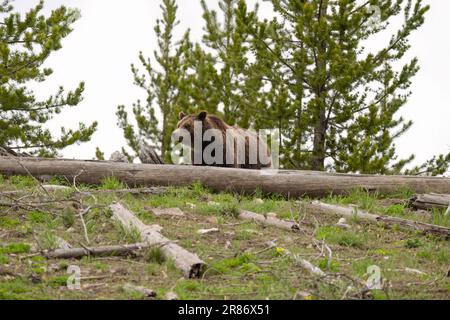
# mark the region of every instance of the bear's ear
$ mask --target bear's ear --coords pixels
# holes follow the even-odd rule
[[[184,112],[180,112],[179,115],[179,120],[182,120],[186,115],[185,116]]]
[[[205,120],[206,116],[207,116],[207,112],[205,111],[201,111],[198,116],[198,119],[202,121]]]

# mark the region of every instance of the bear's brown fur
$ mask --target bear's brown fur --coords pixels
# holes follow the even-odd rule
[[[271,166],[270,151],[266,143],[255,132],[241,128],[237,126],[230,126],[217,116],[212,114],[208,114],[205,110],[197,114],[186,115],[181,111],[179,115],[179,121],[177,125],[178,129],[184,129],[190,132],[191,140],[191,146],[192,150],[191,155],[193,165],[194,163],[194,152],[203,152],[208,145],[213,141],[202,141],[201,150],[195,150],[194,142],[194,122],[199,121],[202,125],[202,138],[205,131],[212,129],[217,129],[222,133],[223,141],[221,145],[223,150],[223,159],[222,163],[206,164],[201,156],[201,164],[197,163],[197,165],[208,165],[226,167],[257,169],[266,168]],[[237,160],[237,151],[240,146],[237,144],[245,144],[245,162]],[[257,147],[257,155],[251,159],[249,154],[250,150],[250,143]],[[260,160],[259,152],[267,158]],[[228,132],[228,142],[226,137],[227,131]],[[234,148],[230,147],[233,142]],[[232,159],[231,162],[226,159]],[[256,159],[258,161],[252,161]]]

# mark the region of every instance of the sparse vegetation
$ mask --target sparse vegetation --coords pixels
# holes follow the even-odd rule
[[[0,213],[0,231],[3,235],[0,251],[0,266],[14,272],[15,276],[0,276],[0,299],[92,298],[141,299],[143,295],[135,295],[123,291],[122,286],[129,282],[153,288],[161,299],[167,291],[174,291],[180,299],[228,298],[291,299],[298,290],[309,292],[314,299],[340,299],[346,289],[333,287],[317,278],[277,251],[287,249],[330,274],[345,274],[364,283],[367,279],[367,268],[374,265],[380,267],[383,279],[392,283],[388,289],[371,291],[369,299],[440,299],[448,296],[448,279],[442,276],[448,271],[450,249],[446,240],[397,229],[386,230],[382,225],[369,225],[356,221],[347,221],[351,229],[342,229],[336,226],[337,218],[306,210],[294,199],[258,194],[251,196],[226,193],[214,193],[196,182],[192,187],[170,188],[165,194],[149,196],[117,195],[111,193],[82,198],[84,205],[95,205],[84,217],[91,246],[141,242],[139,231],[126,229],[112,220],[108,205],[119,199],[146,224],[160,224],[163,234],[188,250],[199,255],[208,265],[202,278],[208,281],[185,279],[172,260],[166,258],[159,247],[149,248],[129,257],[114,257],[102,258],[86,257],[79,260],[51,260],[32,252],[30,246],[38,241],[42,249],[55,249],[57,236],[74,245],[87,245],[82,224],[70,202],[70,195],[58,194],[66,201],[40,209],[27,210],[21,208]],[[432,211],[427,215],[414,213],[400,202],[361,191],[356,191],[346,197],[329,197],[325,201],[343,204],[356,204],[371,212],[398,216],[445,225],[448,221],[443,218],[442,212]],[[279,218],[302,220],[302,232],[298,234],[269,227],[263,227],[254,222],[238,220],[235,215],[241,209],[266,214],[271,212]],[[149,207],[179,207],[187,214],[184,218],[159,218],[149,213]],[[75,265],[82,271],[81,290],[66,290],[70,267]],[[20,187],[6,178],[0,186],[1,190],[38,188],[24,184]],[[109,179],[100,187],[118,189],[125,187],[113,179]],[[196,233],[200,227],[205,228],[218,228],[219,232],[203,235]],[[405,268],[419,270],[427,275],[404,272]],[[361,298],[356,289],[350,293],[352,298]],[[426,283],[440,278],[432,288]],[[268,241],[273,241],[277,247],[269,247]],[[325,245],[332,251],[331,260]],[[83,190],[89,191],[91,187],[83,186]]]
[[[166,259],[160,247],[152,247],[148,249],[147,248],[145,256],[145,260],[151,263],[155,263],[160,264],[164,263]]]
[[[113,190],[124,189],[126,188],[125,184],[124,184],[117,179],[116,177],[112,176],[103,179],[101,184],[99,187],[99,189],[108,190]]]
[[[317,238],[321,240],[325,240],[328,242],[336,244],[343,246],[346,246],[362,248],[366,242],[365,238],[361,235],[360,235],[353,231],[343,230],[341,228],[334,226],[325,226],[318,229]]]
[[[28,253],[30,250],[30,246],[29,244],[21,243],[11,243],[4,246],[0,247],[0,254],[15,254]]]

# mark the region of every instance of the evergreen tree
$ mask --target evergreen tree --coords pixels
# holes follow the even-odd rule
[[[155,67],[152,64],[151,59],[145,58],[142,52],[138,56],[145,73],[141,73],[140,69],[133,65],[131,67],[135,84],[146,91],[147,97],[144,104],[139,99],[133,106],[133,114],[136,121],[137,128],[128,121],[128,114],[123,105],[119,106],[117,112],[118,124],[123,130],[128,145],[135,153],[131,155],[124,150],[123,151],[131,160],[138,155],[140,150],[140,143],[144,141],[150,141],[152,147],[160,151],[165,162],[170,162],[170,149],[171,135],[178,121],[178,115],[180,111],[188,109],[189,103],[187,82],[189,62],[188,54],[192,45],[189,39],[189,30],[180,41],[174,44],[173,37],[173,32],[178,23],[176,15],[178,7],[175,0],[163,0],[161,7],[163,16],[162,20],[158,19],[154,29],[158,40],[158,50],[154,52],[154,59],[159,66]],[[157,116],[159,110],[162,120],[160,126]]]
[[[71,25],[79,16],[79,11],[71,10],[63,6],[55,10],[47,17],[40,14],[44,4],[43,1],[23,15],[16,13],[10,1],[6,0],[0,4],[0,117],[0,146],[19,151],[26,150],[28,154],[43,156],[55,156],[60,149],[79,142],[89,141],[96,129],[97,123],[87,126],[80,123],[78,130],[67,130],[61,127],[61,137],[55,137],[42,126],[56,114],[60,113],[64,106],[75,106],[81,101],[85,83],[80,83],[77,89],[66,94],[62,88],[54,95],[43,101],[38,101],[33,93],[25,84],[32,82],[42,82],[52,73],[51,69],[42,66],[51,53],[61,48],[61,40],[70,34],[72,30]]]
[[[95,159],[98,160],[105,160],[105,158],[104,151],[103,153],[99,147],[96,147],[95,155]]]
[[[224,120],[229,124],[237,124],[243,127],[250,127],[254,121],[253,116],[254,112],[261,109],[263,104],[259,92],[262,83],[260,77],[256,76],[252,69],[254,65],[250,62],[251,52],[248,41],[249,37],[248,26],[257,23],[257,8],[252,12],[248,12],[245,0],[220,0],[219,5],[221,16],[220,22],[217,12],[208,8],[206,1],[201,1],[204,12],[203,16],[205,23],[205,34],[203,38],[203,50],[208,53],[208,64],[209,76],[203,75],[203,79],[207,77],[214,80],[208,83],[194,83],[192,90],[202,92],[205,88],[205,84],[209,86],[207,90],[213,93],[212,98],[208,101],[210,103],[209,109],[223,110]],[[195,71],[196,65],[192,64]],[[198,102],[194,98],[194,103]]]
[[[445,155],[441,154],[433,157],[421,165],[415,167],[407,170],[403,173],[407,175],[411,175],[432,176],[443,175],[449,171],[450,165],[450,152]]]
[[[277,96],[278,100],[270,101],[270,109],[280,109],[279,114],[285,114],[283,136],[283,165],[307,169],[322,170],[326,169],[325,159],[332,159],[329,169],[348,172],[375,173],[398,173],[413,157],[397,160],[394,141],[410,127],[412,123],[395,114],[408,101],[411,79],[419,70],[418,61],[414,58],[399,69],[394,67],[402,59],[409,48],[408,39],[412,32],[423,24],[425,14],[429,8],[423,5],[421,0],[371,0],[360,5],[350,0],[329,1],[287,0],[272,0],[274,10],[277,15],[272,21],[262,21],[248,28],[252,36],[252,47],[256,55],[258,68],[254,68],[264,80],[266,92]],[[391,37],[384,47],[377,51],[369,52],[364,46],[364,42],[380,32],[386,31],[389,21],[401,14],[405,17],[403,24]],[[280,127],[280,119],[269,117],[259,125]],[[379,9],[381,16],[373,19],[377,11],[373,6]]]

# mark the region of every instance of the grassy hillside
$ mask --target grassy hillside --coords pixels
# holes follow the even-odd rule
[[[298,199],[286,199],[277,195],[267,196],[258,193],[252,196],[223,193],[213,193],[199,184],[186,188],[169,188],[163,195],[136,195],[98,191],[127,188],[114,179],[108,179],[99,187],[77,185],[69,190],[45,193],[31,177],[0,178],[0,299],[141,299],[140,293],[122,290],[125,284],[130,283],[155,290],[158,298],[163,299],[167,292],[175,292],[180,299],[449,299],[450,295],[450,246],[447,240],[398,229],[387,229],[382,225],[367,224],[357,220],[345,221],[351,228],[343,229],[336,225],[340,217],[308,210]],[[74,247],[132,243],[139,242],[139,234],[126,231],[111,219],[110,204],[119,200],[147,224],[158,224],[163,227],[162,234],[197,255],[209,265],[201,279],[185,279],[172,261],[164,258],[160,249],[155,248],[144,250],[128,257],[89,257],[63,260],[46,259],[40,251],[54,249],[57,245],[57,236],[64,239]],[[415,212],[406,207],[406,200],[412,193],[407,190],[400,190],[387,199],[356,190],[346,197],[330,197],[321,201],[343,204],[353,204],[371,212],[401,217],[450,227],[450,217],[445,217],[441,211]],[[235,217],[240,208],[263,214],[273,213],[280,218],[300,221],[301,231],[295,233],[240,220]],[[382,290],[364,290],[369,266],[379,266],[382,279]],[[148,209],[153,207],[169,208],[178,207],[186,213],[185,217],[168,218],[154,217]],[[313,276],[285,252],[290,252],[309,261],[326,272],[328,277]],[[78,266],[81,271],[81,290],[71,290],[67,288],[70,266]],[[90,205],[90,209],[84,217],[88,242],[78,212]],[[197,229],[218,228],[219,232],[200,235]],[[64,180],[53,178],[51,184],[68,184]]]

